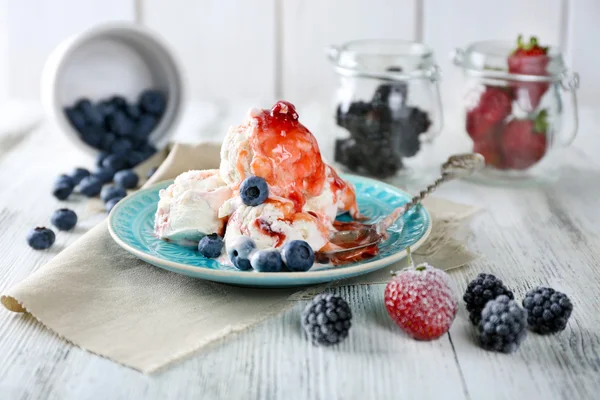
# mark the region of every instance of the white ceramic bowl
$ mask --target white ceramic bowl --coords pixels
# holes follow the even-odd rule
[[[91,153],[100,151],[82,141],[78,133],[71,125],[64,112],[64,107],[73,105],[78,99],[84,97],[94,101],[105,99],[118,94],[133,102],[137,101],[138,96],[144,89],[159,89],[167,96],[167,108],[159,123],[150,136],[150,141],[158,148],[165,147],[179,122],[185,97],[183,76],[178,62],[166,43],[154,33],[144,27],[127,23],[112,23],[101,25],[68,38],[57,47],[48,58],[42,74],[41,85],[41,94],[43,106],[48,117],[57,127],[58,131],[66,135],[79,147]]]

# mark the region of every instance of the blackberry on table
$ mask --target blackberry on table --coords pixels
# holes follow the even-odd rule
[[[311,302],[307,305],[302,314],[302,325],[306,333],[311,339],[314,344],[328,346],[337,344],[344,340],[348,335],[349,330],[351,326],[352,312],[347,302],[342,298],[329,293],[316,295]]]
[[[564,294],[553,289],[540,286],[528,292],[522,302],[523,306],[527,311],[527,321],[529,326],[532,331],[542,334],[549,334],[558,332],[564,330],[574,307],[569,298]]]
[[[482,347],[487,350],[507,353],[511,353],[517,350],[521,342],[526,338],[527,332],[526,326],[527,322],[526,313],[516,302],[505,295],[500,295],[496,299],[488,301],[481,314],[481,320],[478,326],[479,339]]]
[[[469,319],[475,326],[480,322],[482,311],[487,303],[501,295],[506,295],[509,299],[513,299],[514,297],[513,293],[505,286],[501,280],[490,274],[480,273],[474,280],[469,283],[463,298],[466,304],[466,307],[469,312]]]

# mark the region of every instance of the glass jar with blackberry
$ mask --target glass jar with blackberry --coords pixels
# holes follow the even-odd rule
[[[484,183],[544,182],[557,176],[560,150],[571,144],[577,132],[577,108],[576,93],[579,83],[578,74],[570,72],[566,69],[560,50],[554,47],[542,45],[536,37],[524,38],[519,36],[516,42],[488,41],[473,43],[464,50],[456,49],[453,62],[462,69],[466,79],[466,94],[464,98],[463,117],[466,143],[464,150],[472,150],[482,154],[486,160],[486,167],[483,172],[475,175],[474,179]]]
[[[332,150],[334,161],[348,171],[383,179],[401,175],[408,175],[423,168],[430,163],[425,150],[442,128],[442,111],[438,83],[440,76],[432,49],[421,43],[398,40],[359,40],[328,48],[328,56],[339,78],[339,84],[335,100],[335,123],[338,128]]]

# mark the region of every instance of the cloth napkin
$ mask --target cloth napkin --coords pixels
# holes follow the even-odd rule
[[[16,286],[9,289],[0,299],[9,311],[30,313],[49,329],[75,345],[145,373],[151,373],[206,346],[231,334],[243,331],[270,317],[280,314],[290,308],[295,300],[305,299],[324,289],[324,285],[306,290],[290,289],[260,289],[236,287],[195,279],[160,269],[141,261],[118,246],[110,237],[105,220],[91,230],[45,265]],[[430,199],[425,203],[433,218],[433,229],[430,239],[414,254],[417,262],[425,259],[440,268],[449,269],[463,265],[473,260],[475,255],[467,251],[462,244],[466,236],[458,239],[451,234],[464,224],[479,209],[439,199]],[[216,144],[176,145],[171,148],[163,163],[145,186],[161,180],[173,178],[184,171],[219,167],[219,148]],[[390,270],[401,269],[404,264],[400,263],[361,277],[334,283],[338,285],[384,283],[390,279]]]

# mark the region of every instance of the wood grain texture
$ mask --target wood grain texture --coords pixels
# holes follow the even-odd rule
[[[396,1],[382,0],[371,1],[349,0],[323,1],[315,0],[294,0],[281,2],[282,40],[281,59],[282,73],[282,95],[291,102],[332,101],[337,82],[333,69],[325,55],[325,47],[331,45],[341,45],[345,42],[360,39],[397,39],[414,40],[416,35],[416,0],[400,0]]]
[[[383,285],[335,288],[349,302],[355,315],[350,338],[337,348],[314,348],[302,335],[298,319],[304,303],[242,335],[237,335],[164,371],[151,376],[145,376],[73,346],[54,335],[29,316],[0,311],[0,399],[196,399],[366,399],[442,399],[518,399],[595,399],[600,388],[600,322],[596,316],[600,301],[600,214],[596,212],[600,189],[600,162],[591,158],[600,143],[592,128],[600,121],[592,109],[584,109],[581,135],[565,155],[564,175],[555,186],[516,189],[490,188],[459,181],[440,188],[438,195],[458,201],[484,206],[486,211],[475,220],[469,248],[483,256],[476,263],[450,273],[461,293],[477,272],[491,272],[502,278],[520,300],[527,290],[541,283],[570,294],[576,309],[564,333],[548,337],[530,334],[517,353],[508,356],[480,350],[463,305],[449,334],[433,342],[418,342],[404,336],[388,317],[383,306]],[[54,200],[49,193],[53,177],[77,165],[89,165],[93,162],[45,126],[16,140],[14,147],[0,147],[0,244],[0,291],[22,280],[104,217],[82,198],[65,203],[80,214],[80,223],[74,233],[59,233],[52,250],[36,252],[25,246],[24,235],[31,226],[47,223],[52,210],[66,204]],[[210,138],[225,125],[239,120],[239,115],[221,111],[224,122],[214,121],[201,137]]]

